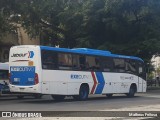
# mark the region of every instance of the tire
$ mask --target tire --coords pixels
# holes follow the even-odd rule
[[[41,99],[42,98],[42,94],[35,94],[33,95],[35,99]]]
[[[114,95],[112,94],[106,94],[107,97],[110,98]]]
[[[52,98],[57,101],[63,101],[65,97],[64,95],[52,95]]]
[[[23,99],[25,97],[22,95],[18,95],[17,98],[19,99]]]
[[[88,99],[89,90],[88,86],[84,85],[81,85],[79,92],[79,95],[76,95],[72,97],[76,100],[84,101]]]
[[[127,97],[130,97],[128,98],[134,97],[136,90],[135,86],[131,86],[129,92],[128,94],[127,92]]]

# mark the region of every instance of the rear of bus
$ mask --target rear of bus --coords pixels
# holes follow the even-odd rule
[[[39,78],[40,78],[39,76],[41,72],[40,56],[40,47],[38,46],[27,45],[23,45],[21,46],[17,46],[11,47],[10,51],[9,62],[9,73],[10,85],[9,83],[10,90],[11,92],[29,93],[41,93]]]

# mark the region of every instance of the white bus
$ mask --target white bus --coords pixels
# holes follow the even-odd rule
[[[62,48],[58,48],[43,46],[24,45],[22,46],[15,46],[10,49],[10,55],[9,59],[10,69],[10,89],[12,92],[35,93],[44,94],[48,94],[52,96],[56,100],[63,100],[67,96],[73,96],[74,99],[79,100],[87,100],[89,94],[104,94],[108,97],[110,97],[114,94],[121,93],[125,94],[129,97],[133,97],[136,92],[146,92],[146,79],[145,68],[143,60],[137,57],[120,55],[113,54],[108,51],[97,50],[84,48],[70,49]]]

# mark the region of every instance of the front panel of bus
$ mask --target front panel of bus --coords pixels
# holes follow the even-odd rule
[[[34,93],[38,93],[42,92],[40,90],[39,79],[40,81],[39,77],[41,69],[40,59],[40,52],[39,46],[29,46],[25,45],[27,46],[15,46],[10,49],[9,66],[10,84],[10,88],[11,92],[19,92]]]

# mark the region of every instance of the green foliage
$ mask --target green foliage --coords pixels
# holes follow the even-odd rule
[[[154,74],[155,73],[151,72],[147,74],[147,80],[152,80],[154,78]]]
[[[31,37],[37,36],[41,36],[41,43],[44,45],[48,45],[53,46],[58,45],[61,47],[73,48],[76,47],[85,47],[99,49],[108,50],[112,52],[112,53],[130,55],[141,57],[143,59],[148,63],[153,55],[159,55],[160,51],[160,11],[160,0],[24,0],[26,1],[18,0],[2,0],[0,7],[1,11],[3,11],[3,15],[0,16],[0,33],[9,27],[7,25],[10,21],[7,20],[8,23],[4,24],[7,18],[11,15],[21,14],[21,18],[16,19],[18,23],[21,23]]]
[[[14,24],[11,24],[16,21],[17,21],[18,15],[19,12],[17,11],[21,11],[19,9],[19,5],[15,3],[18,2],[23,2],[20,0],[0,0],[0,38],[6,34],[4,33],[12,32],[16,30],[16,26],[15,28]]]
[[[155,1],[145,0],[114,0],[96,1],[96,0],[90,3],[89,5],[91,6],[90,11],[94,12],[96,14],[90,14],[88,15],[90,19],[87,24],[89,27],[89,31],[87,35],[92,40],[88,40],[90,43],[92,47],[102,49],[109,50],[115,53],[137,56],[143,58],[148,63],[154,53],[158,55],[160,51],[160,35],[158,34],[160,30],[160,21],[159,23],[160,15],[156,11],[160,11],[160,7],[157,7],[160,5],[160,1],[156,0]],[[99,6],[100,2],[104,2],[106,4],[101,4],[101,7],[93,7],[94,3]],[[85,38],[87,38],[86,35]]]

